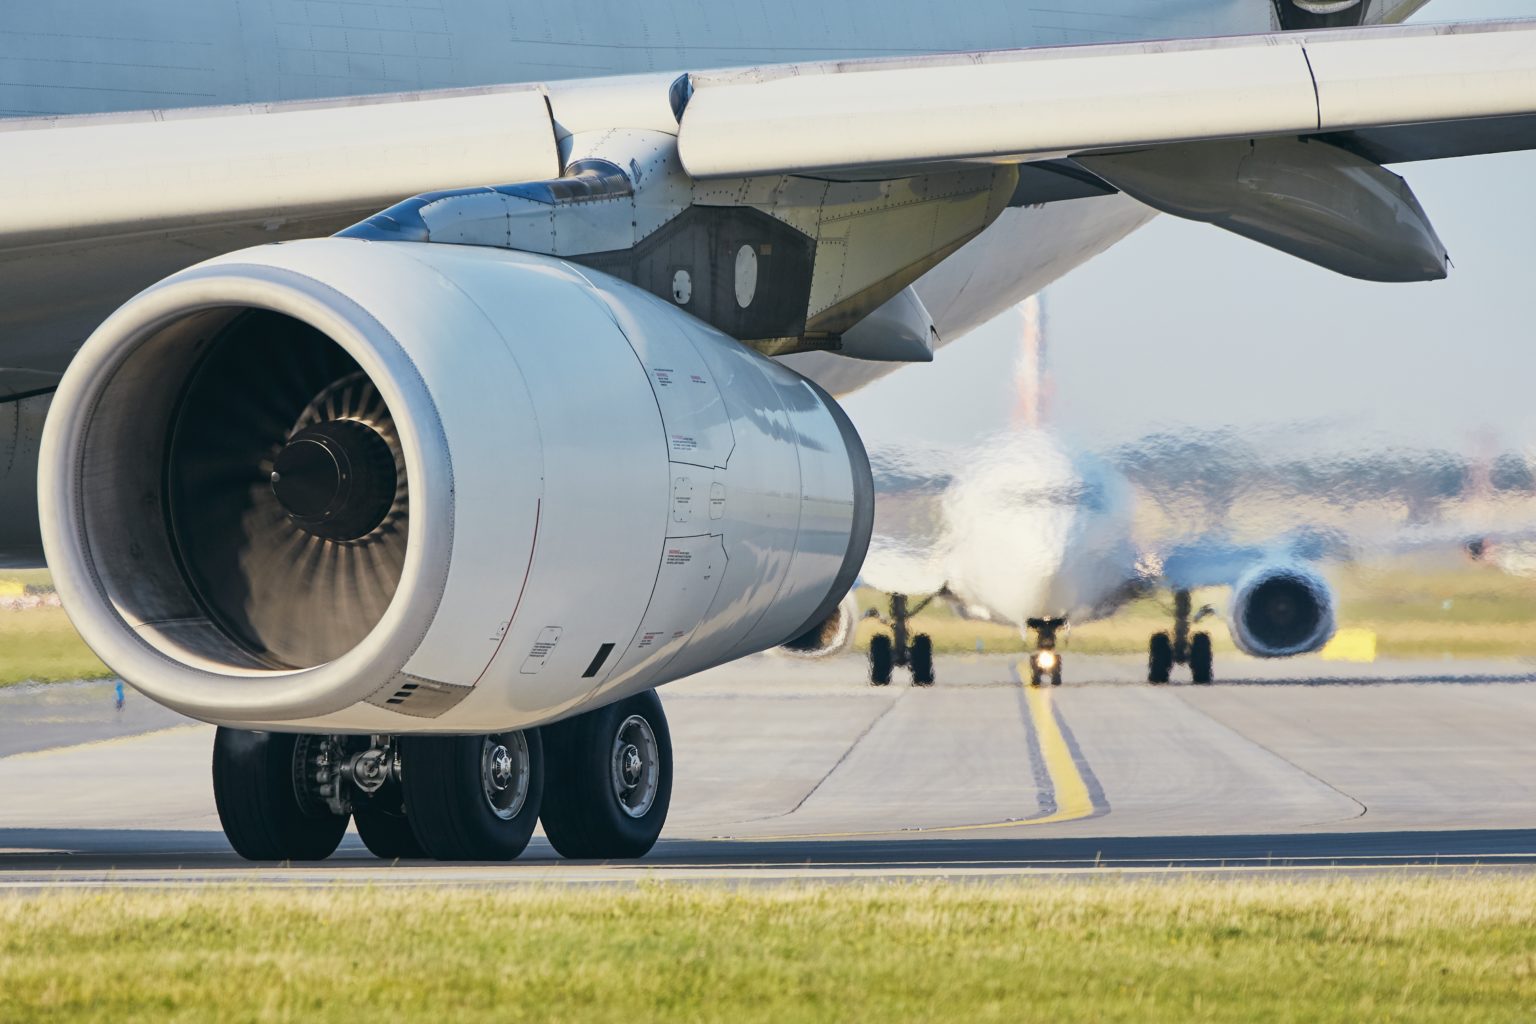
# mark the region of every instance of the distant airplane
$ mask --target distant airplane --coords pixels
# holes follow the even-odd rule
[[[1030,682],[1060,684],[1063,672],[1059,635],[1072,626],[1108,616],[1130,600],[1164,589],[1173,595],[1172,627],[1148,639],[1148,680],[1166,684],[1175,665],[1187,665],[1194,683],[1211,683],[1214,673],[1210,634],[1192,628],[1214,611],[1194,608],[1189,594],[1199,587],[1226,587],[1231,593],[1226,619],[1233,641],[1247,655],[1271,658],[1310,653],[1326,645],[1336,628],[1336,599],[1316,563],[1328,551],[1307,534],[1282,535],[1263,545],[1238,545],[1225,539],[1218,522],[1197,538],[1180,538],[1165,549],[1139,547],[1134,538],[1137,489],[1103,457],[1071,449],[1049,429],[1042,406],[1050,387],[1044,364],[1046,341],[1038,297],[1003,315],[1019,322],[1018,349],[1013,369],[1018,400],[1011,426],[961,450],[871,446],[877,499],[876,526],[860,582],[894,595],[888,620],[893,633],[874,637],[869,656],[871,682],[890,683],[893,667],[906,666],[919,686],[935,681],[931,640],[913,629],[910,619],[933,599],[947,600],[965,615],[1013,624],[1034,641]],[[829,653],[846,647],[856,611],[844,606],[817,632],[799,639],[800,653]]]

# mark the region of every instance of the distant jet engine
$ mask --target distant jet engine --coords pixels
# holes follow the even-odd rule
[[[1268,566],[1249,572],[1234,587],[1230,626],[1234,641],[1242,651],[1252,656],[1269,658],[1286,657],[1318,651],[1330,640],[1336,629],[1335,604],[1329,585],[1312,571],[1296,566]]]
[[[141,293],[108,319],[81,349],[58,390],[44,438],[39,483],[45,549],[64,603],[84,639],[111,667],[156,700],[197,718],[243,727],[336,733],[487,733],[545,723],[792,639],[836,617],[862,563],[872,524],[872,486],[865,451],[842,410],[819,387],[640,289],[553,258],[489,248],[330,238],[244,250],[188,269]]]
[[[826,617],[798,636],[779,646],[779,650],[799,657],[816,658],[841,653],[850,647],[859,617],[858,603],[851,591]]]

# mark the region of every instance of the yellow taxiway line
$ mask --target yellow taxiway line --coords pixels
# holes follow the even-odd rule
[[[1075,820],[1093,815],[1095,808],[1087,784],[1061,731],[1055,714],[1052,691],[1041,687],[1025,686],[1025,692],[1041,753],[1049,774],[1055,796],[1056,810],[1047,816],[1028,819],[1027,824],[1041,824]]]

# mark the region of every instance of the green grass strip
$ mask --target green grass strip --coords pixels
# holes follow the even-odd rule
[[[654,884],[637,888],[452,890],[370,889],[57,892],[0,899],[0,1020],[344,1020],[361,1013],[380,1020],[655,1021],[916,1021],[1185,1022],[1531,1021],[1536,1014],[1536,881],[1526,876],[1458,876],[1281,880],[1025,881],[1002,884],[814,885],[741,889]]]

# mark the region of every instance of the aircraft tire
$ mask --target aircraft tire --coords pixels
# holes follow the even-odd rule
[[[436,860],[511,861],[525,850],[539,817],[545,788],[545,766],[540,730],[530,729],[489,735],[463,736],[407,736],[400,738],[401,778],[407,824],[422,850]]]
[[[1061,662],[1059,656],[1056,664],[1050,674],[1050,682],[1053,687],[1059,687],[1062,683],[1062,673]]]
[[[1189,662],[1193,682],[1197,684],[1210,684],[1213,678],[1213,657],[1210,634],[1203,632],[1196,632],[1191,639]]]
[[[544,728],[548,778],[546,796],[541,815],[546,836],[560,856],[573,859],[631,859],[644,856],[655,845],[669,810],[673,779],[673,761],[669,730],[660,699],[652,689]]]
[[[891,638],[887,634],[879,633],[871,637],[869,649],[869,659],[870,681],[873,686],[887,686],[891,681],[894,661]]]
[[[357,831],[365,846],[374,856],[384,860],[421,859],[427,857],[427,853],[415,836],[408,819],[403,812],[390,809],[372,808],[365,810],[354,810],[353,819]]]
[[[1157,633],[1150,636],[1149,647],[1148,682],[1154,684],[1163,684],[1168,683],[1173,663],[1173,654],[1171,640],[1167,633]]]
[[[913,639],[910,651],[910,663],[914,686],[932,686],[935,680],[932,643],[931,637],[926,634],[918,634]]]
[[[259,861],[302,861],[326,859],[336,850],[346,829],[348,818],[302,805],[295,785],[302,753],[295,734],[239,730],[221,727],[216,731],[212,762],[213,789],[219,818],[230,844],[243,859]]]

